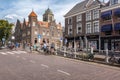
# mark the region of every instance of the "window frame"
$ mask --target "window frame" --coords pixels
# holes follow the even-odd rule
[[[35,21],[34,23],[33,21],[32,26],[36,26]]]
[[[92,33],[91,26],[91,22],[87,22],[89,23],[86,23],[86,34]],[[89,26],[88,27],[88,25],[89,25]]]
[[[118,4],[119,1],[117,0],[110,0],[110,4],[113,5]]]
[[[68,24],[72,24],[72,17],[71,17],[69,18],[68,19]]]
[[[82,14],[80,14],[76,16],[76,20],[77,22],[82,21]]]
[[[91,11],[87,11],[86,14],[86,21],[92,20],[91,13]]]
[[[73,32],[73,30],[72,25],[68,25],[68,35],[72,34]]]
[[[77,31],[77,34],[82,33],[82,23],[77,23],[77,27],[76,25],[77,29],[76,27]],[[81,28],[79,31],[78,28]]]
[[[93,24],[93,33],[100,32],[99,29],[100,28],[99,21],[94,21]],[[97,27],[95,26],[98,25]],[[97,24],[96,25],[96,23],[97,23]]]
[[[98,19],[100,14],[99,13],[99,9],[94,9],[93,12],[93,19]]]

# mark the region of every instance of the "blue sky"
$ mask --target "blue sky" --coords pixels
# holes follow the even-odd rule
[[[36,13],[38,16],[38,20],[41,21],[42,21],[42,16],[45,11],[48,7],[49,5],[49,7],[53,12],[55,16],[55,18],[57,22],[61,22],[64,27],[64,17],[63,17],[73,6],[82,1],[84,0],[0,0],[0,19],[4,19],[2,18],[6,19],[4,18],[11,20],[9,21],[15,22],[17,18],[21,20],[22,21],[25,17],[26,21],[28,20],[28,16],[32,10],[33,9]],[[104,0],[107,1],[109,0]]]

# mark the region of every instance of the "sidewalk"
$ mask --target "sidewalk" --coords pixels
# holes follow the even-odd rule
[[[62,52],[58,52],[57,55],[58,56],[60,56],[68,58],[76,59],[85,61],[97,63],[102,64],[113,66],[120,67],[120,64],[113,63],[115,64],[106,63],[105,58],[106,56],[105,55],[95,54],[94,56],[94,60],[90,60],[85,58],[86,57],[86,53],[82,52],[78,52],[74,54],[74,53],[66,51],[64,52],[63,50]],[[82,55],[84,57],[79,57]],[[71,56],[70,57],[70,55],[71,55]],[[76,57],[75,58],[75,56],[76,56]]]

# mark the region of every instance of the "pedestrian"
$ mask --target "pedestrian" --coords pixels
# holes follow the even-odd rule
[[[33,47],[31,43],[30,46],[30,51],[32,54]]]
[[[44,43],[43,48],[44,48],[44,52],[45,52],[47,47],[46,43]]]
[[[16,41],[15,48],[16,51],[19,45]]]
[[[35,43],[34,46],[33,45],[35,52],[37,48],[36,44]]]

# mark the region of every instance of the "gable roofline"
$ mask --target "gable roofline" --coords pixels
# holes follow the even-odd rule
[[[86,3],[86,7],[88,7],[95,1],[93,0],[88,0],[87,5]]]
[[[86,5],[87,4],[90,2],[87,2],[91,0],[85,0],[75,5],[68,13],[63,16],[66,18],[67,18],[74,15],[84,13],[87,11],[98,8],[101,8],[99,7],[103,6],[102,2],[98,0],[94,0],[96,1],[92,0],[94,1],[90,4],[92,5],[88,5],[91,6],[87,8]],[[90,10],[88,10],[88,9],[89,9]]]
[[[29,15],[29,17],[37,17],[37,15],[32,9],[32,11]]]
[[[78,3],[70,10],[63,16],[66,17],[77,12],[72,11],[75,10],[77,8],[85,7],[81,9],[84,9],[85,8],[86,2],[89,0],[86,0],[82,1]]]

